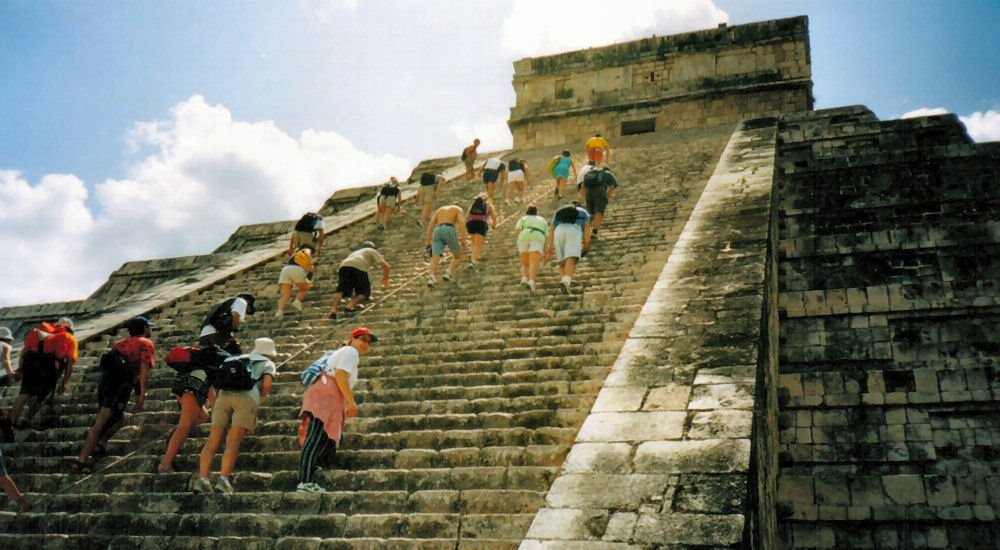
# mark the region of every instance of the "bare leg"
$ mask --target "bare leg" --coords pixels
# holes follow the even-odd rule
[[[28,394],[20,394],[15,400],[12,406],[10,414],[10,420],[15,426],[18,422],[24,406],[32,396]]]
[[[230,429],[226,439],[226,447],[222,459],[220,474],[224,477],[230,477],[235,468],[236,461],[239,454],[241,443],[247,431],[245,428],[234,426]]]
[[[102,407],[99,411],[97,418],[94,424],[88,432],[88,436],[78,457],[78,462],[85,463],[89,460],[90,456],[97,444],[105,424],[111,419],[112,411],[109,407]]]
[[[472,261],[478,261],[482,255],[482,251],[484,244],[484,236],[477,234],[472,234],[471,237],[472,244],[471,257]]]
[[[277,308],[279,312],[284,312],[287,305],[291,298],[291,293],[292,285],[289,283],[283,283],[279,284],[281,295],[278,303]]]
[[[222,442],[225,435],[225,427],[221,426],[212,426],[210,434],[200,454],[199,467],[199,476],[206,479],[210,477],[212,463],[214,456]]]
[[[166,452],[159,466],[160,471],[172,469],[172,464],[192,429],[208,419],[208,415],[204,408],[198,405],[196,397],[189,391],[177,399],[181,408],[179,421],[168,443]]]
[[[331,309],[331,313],[336,313],[338,309],[340,302],[344,295],[340,292],[336,292],[333,297]]]
[[[528,259],[527,276],[530,281],[536,281],[540,265],[541,256],[541,252],[527,252]]]
[[[27,512],[31,510],[32,506],[25,498],[9,475],[0,476],[0,486],[7,495],[10,498],[18,504],[21,512]]]

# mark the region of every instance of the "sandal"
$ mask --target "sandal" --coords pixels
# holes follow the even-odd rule
[[[87,463],[75,460],[70,463],[70,468],[74,473],[85,474],[89,474],[93,473],[93,467]]]

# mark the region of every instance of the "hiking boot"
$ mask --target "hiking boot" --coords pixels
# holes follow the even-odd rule
[[[297,486],[296,491],[300,493],[327,493],[326,489],[315,483],[311,482],[307,483],[299,483]]]
[[[235,492],[228,478],[220,476],[214,487],[215,489],[224,494],[231,495]]]
[[[210,494],[214,492],[213,488],[209,479],[205,478],[200,478],[193,482],[192,489],[193,493],[198,494]]]
[[[303,305],[301,301],[297,299],[296,299],[291,302],[292,307],[298,312],[301,313],[302,311]]]
[[[444,273],[443,278],[446,281],[451,281],[453,280],[453,276],[451,271],[449,270]]]

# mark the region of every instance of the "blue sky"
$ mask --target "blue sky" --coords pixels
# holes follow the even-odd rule
[[[958,113],[978,141],[1000,140],[1000,1],[871,1],[627,0],[623,2],[502,0],[427,0],[420,2],[362,0],[232,1],[101,1],[8,0],[0,3],[0,159],[0,238],[9,267],[0,272],[0,306],[84,298],[124,261],[210,252],[241,224],[286,219],[319,206],[336,188],[378,182],[392,175],[405,176],[420,159],[456,154],[475,135],[492,149],[510,145],[505,123],[515,99],[511,84],[513,60],[647,36],[799,15],[809,15],[814,89],[818,108],[864,103],[884,119],[943,110]],[[44,237],[37,236],[44,216]]]

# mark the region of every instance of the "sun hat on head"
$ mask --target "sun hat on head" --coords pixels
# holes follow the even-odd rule
[[[260,337],[255,339],[254,347],[251,353],[266,356],[276,356],[276,351],[275,344],[272,339],[264,337]]]
[[[366,241],[362,243],[361,248],[368,248],[377,249],[377,248],[374,242],[370,241]]]
[[[0,341],[5,341],[9,343],[13,342],[13,335],[8,327],[0,327]]]
[[[61,317],[56,323],[57,326],[60,325],[64,326],[71,331],[75,329],[73,321],[67,317]]]
[[[359,327],[351,333],[351,339],[356,339],[366,335],[370,337],[370,341],[373,343],[377,342],[378,338],[369,328],[365,327]]]

